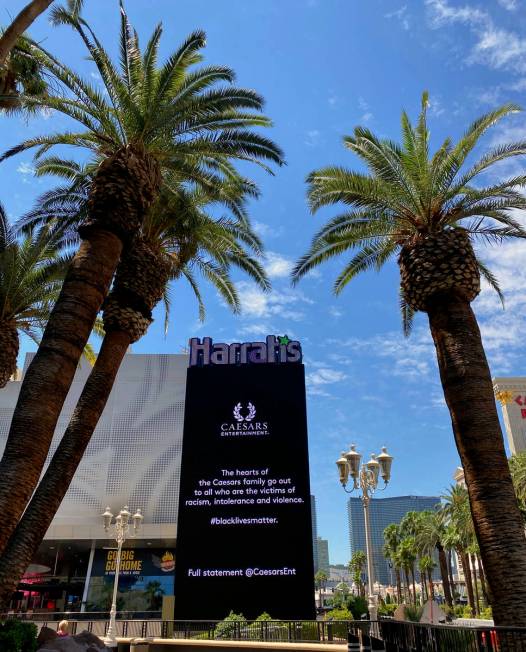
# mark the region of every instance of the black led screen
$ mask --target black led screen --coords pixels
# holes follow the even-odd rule
[[[194,367],[188,368],[176,555],[176,619],[221,620],[232,610],[251,619],[265,612],[278,619],[311,619],[315,617],[313,576],[313,564],[304,369],[301,363],[226,365]]]

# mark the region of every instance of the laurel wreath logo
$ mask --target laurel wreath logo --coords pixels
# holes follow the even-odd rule
[[[256,408],[250,401],[247,405],[248,412],[246,416],[242,416],[241,410],[244,408],[240,402],[235,405],[233,412],[233,417],[239,422],[247,421],[248,422],[252,421],[256,415]]]

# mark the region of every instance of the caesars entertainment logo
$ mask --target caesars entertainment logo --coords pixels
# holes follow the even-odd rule
[[[232,412],[233,420],[229,422],[223,422],[220,428],[222,437],[264,436],[270,435],[268,421],[259,421],[256,419],[257,415],[257,411],[255,406],[252,402],[248,402],[245,407],[240,401],[234,407]]]
[[[301,363],[302,359],[301,343],[289,339],[287,335],[281,336],[268,335],[265,342],[234,343],[230,344],[222,343],[214,343],[210,337],[204,337],[202,341],[198,338],[190,338],[190,351],[189,366],[240,365],[271,363],[280,364]]]

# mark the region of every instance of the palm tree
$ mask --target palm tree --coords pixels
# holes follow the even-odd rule
[[[80,17],[60,8],[54,10],[54,21],[72,26],[84,43],[100,74],[105,92],[100,92],[41,48],[38,55],[43,64],[66,88],[67,96],[23,99],[26,106],[40,106],[57,110],[83,125],[82,131],[60,133],[29,139],[5,153],[3,158],[36,147],[38,156],[57,145],[69,145],[90,151],[97,166],[89,194],[87,216],[80,229],[82,241],[69,269],[36,355],[26,373],[12,421],[7,444],[0,466],[0,508],[3,514],[3,527],[0,532],[0,554],[4,548],[38,481],[62,406],[72,381],[81,354],[108,289],[124,246],[130,246],[161,190],[163,175],[171,171],[181,183],[189,181],[204,189],[233,173],[232,161],[239,160],[257,163],[268,169],[264,161],[282,163],[281,151],[272,142],[250,129],[255,126],[270,126],[269,120],[260,113],[263,99],[253,91],[216,84],[231,84],[235,74],[228,68],[213,66],[191,69],[200,61],[205,39],[204,32],[195,32],[159,67],[157,56],[162,27],[156,28],[143,53],[121,6],[121,62],[115,66],[88,24]],[[32,432],[31,440],[27,441],[26,432]]]
[[[425,511],[420,513],[420,521],[417,536],[417,545],[422,552],[428,556],[432,555],[433,549],[437,550],[444,594],[445,599],[448,606],[452,607],[452,598],[448,572],[447,561],[443,539],[445,535],[445,514],[442,509],[434,512],[430,511]]]
[[[427,580],[429,583],[429,592],[425,591],[426,595],[428,592],[428,598],[434,601],[434,588],[432,575],[433,571],[436,567],[436,563],[435,562],[430,555],[422,555],[419,560],[419,570],[421,574],[422,580],[422,585],[425,590]]]
[[[399,563],[399,559],[397,553],[401,537],[400,536],[399,524],[391,524],[385,528],[383,533],[384,541],[383,553],[385,558],[389,559],[395,571],[398,604],[402,603],[401,581],[400,574],[401,567]]]
[[[448,527],[449,531],[448,536],[449,540],[454,546],[461,563],[464,574],[468,599],[468,603],[474,614],[477,611],[469,555],[468,551],[474,540],[474,526],[469,507],[469,499],[467,489],[460,485],[452,485],[447,493],[442,497],[445,501],[444,510],[449,518],[449,522]]]
[[[312,210],[342,202],[347,210],[329,221],[314,238],[311,248],[298,262],[293,272],[293,281],[297,281],[313,268],[335,256],[352,250],[356,252],[336,280],[333,291],[338,295],[357,274],[369,269],[378,269],[397,254],[401,277],[401,302],[406,334],[410,329],[413,312],[426,311],[435,346],[444,394],[451,415],[456,444],[464,469],[477,536],[488,581],[495,598],[495,622],[499,625],[526,625],[526,544],[521,517],[516,505],[494,398],[491,377],[476,319],[470,304],[480,292],[480,274],[500,293],[496,279],[475,254],[471,240],[480,239],[492,243],[515,237],[526,237],[526,232],[513,217],[512,211],[526,208],[526,198],[519,190],[526,185],[526,174],[483,187],[476,185],[481,174],[494,168],[496,163],[526,153],[526,142],[497,146],[473,164],[466,165],[467,159],[488,129],[504,117],[520,109],[509,103],[475,120],[455,146],[449,139],[431,156],[427,116],[428,94],[423,93],[421,114],[415,126],[406,113],[402,112],[402,144],[379,138],[367,128],[357,127],[344,141],[346,147],[361,158],[370,170],[370,175],[330,166],[313,172],[308,177],[308,195]],[[516,580],[517,590],[511,593],[505,580],[510,570]]]
[[[121,362],[131,343],[140,338],[152,321],[151,314],[155,306],[163,297],[167,300],[167,284],[183,275],[190,281],[200,302],[200,295],[194,272],[199,271],[203,277],[211,282],[227,304],[236,312],[239,308],[238,296],[229,275],[232,266],[238,266],[266,291],[269,286],[265,273],[260,264],[251,254],[261,255],[262,248],[258,238],[252,233],[244,205],[247,185],[242,178],[236,186],[226,183],[221,194],[209,196],[198,190],[176,189],[167,180],[163,192],[147,217],[141,233],[118,266],[114,284],[103,309],[105,334],[99,354],[82,392],[71,420],[54,455],[23,516],[0,558],[0,605],[5,607],[22,574],[34,555],[68,488],[105,406]],[[217,202],[235,206],[235,214],[230,218],[214,219],[208,212],[209,206]],[[249,183],[248,189],[253,195],[254,187]],[[74,200],[73,213],[78,209]],[[74,221],[72,216],[66,223]]]
[[[328,578],[327,572],[321,570],[316,573],[314,578],[315,584],[319,591],[320,603],[320,607],[324,607],[323,595],[326,585]]]
[[[406,591],[407,591],[409,601],[413,600],[414,605],[416,605],[416,597],[415,574],[414,567],[417,556],[415,549],[415,542],[413,537],[403,537],[400,541],[397,551],[398,562],[404,571]],[[413,593],[411,597],[411,576],[412,578]]]
[[[0,203],[0,388],[4,387],[15,372],[19,346],[19,332],[24,333],[38,343],[40,332],[48,319],[53,303],[58,296],[69,258],[60,255],[60,244],[56,233],[48,226],[32,228],[22,237],[15,228],[10,226],[3,206]]]
[[[353,581],[358,588],[360,597],[365,598],[365,584],[362,579],[365,568],[367,562],[367,558],[365,552],[361,550],[355,550],[348,565],[351,573],[353,577]],[[372,593],[372,586],[370,589]]]
[[[0,109],[11,110],[21,108],[23,95],[39,96],[47,91],[47,85],[43,75],[42,67],[37,58],[33,56],[32,42],[23,35],[37,17],[45,11],[54,0],[31,0],[19,13],[7,28],[0,33]],[[82,0],[66,0],[70,11],[77,16],[82,6]]]

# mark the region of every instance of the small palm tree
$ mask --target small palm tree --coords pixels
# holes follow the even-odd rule
[[[235,161],[251,161],[268,169],[267,162],[283,163],[281,151],[273,142],[254,131],[252,127],[268,127],[271,121],[261,114],[263,99],[254,91],[232,87],[234,72],[228,68],[216,66],[195,68],[202,58],[205,36],[201,31],[194,32],[162,65],[158,65],[158,52],[162,29],[159,24],[143,51],[121,5],[120,65],[115,65],[89,25],[77,13],[58,7],[53,12],[54,22],[70,25],[82,40],[102,79],[104,94],[41,48],[38,56],[42,64],[64,87],[64,95],[24,98],[24,105],[53,109],[75,120],[81,126],[77,132],[68,131],[29,139],[5,153],[3,158],[37,147],[37,158],[56,146],[68,145],[89,152],[96,170],[89,192],[86,217],[80,229],[82,241],[66,276],[62,290],[51,315],[39,349],[26,374],[11,424],[8,442],[0,466],[0,508],[3,514],[3,526],[0,532],[0,553],[5,547],[38,481],[60,412],[97,314],[107,293],[124,246],[130,246],[161,191],[164,175],[175,174],[179,183],[192,183],[204,190],[233,175]],[[33,435],[29,443],[26,436],[29,430]]]
[[[353,135],[344,138],[346,147],[361,158],[369,169],[369,175],[337,167],[329,167],[312,172],[308,178],[308,196],[313,212],[324,206],[343,203],[347,208],[318,232],[308,253],[299,260],[293,272],[294,283],[316,266],[340,254],[355,252],[335,281],[334,290],[338,295],[354,277],[369,269],[380,269],[386,261],[398,255],[401,280],[401,300],[405,331],[409,332],[414,311],[426,311],[435,345],[443,389],[452,420],[456,444],[464,469],[483,562],[495,601],[494,615],[496,624],[526,626],[526,544],[521,516],[516,505],[494,398],[491,377],[476,319],[470,304],[480,292],[480,274],[500,293],[497,280],[476,255],[471,244],[474,239],[497,244],[510,238],[526,238],[526,232],[513,216],[513,211],[526,209],[526,197],[519,190],[526,185],[526,174],[480,187],[480,176],[501,161],[526,154],[526,142],[499,145],[473,163],[466,166],[468,158],[486,131],[504,117],[520,109],[510,103],[477,119],[455,145],[448,139],[431,155],[427,116],[428,95],[424,92],[419,120],[413,125],[406,113],[402,112],[402,144],[379,138],[367,128],[357,127]],[[518,590],[510,592],[505,579],[508,568],[513,568]]]
[[[512,455],[509,460],[510,470],[520,510],[525,518],[526,516],[526,451],[521,451]]]
[[[59,294],[69,258],[60,255],[60,243],[56,233],[50,227],[44,226],[30,229],[25,235],[20,235],[16,228],[10,227],[4,207],[0,203],[0,388],[4,387],[15,371],[19,347],[19,332],[22,332],[38,343],[40,334],[49,316],[52,307]]]
[[[434,588],[432,575],[433,571],[436,567],[436,563],[435,562],[430,555],[422,555],[419,559],[418,563],[419,569],[422,579],[422,585],[424,589],[426,585],[426,578],[428,582],[429,590],[428,596],[430,600],[434,600]]]

